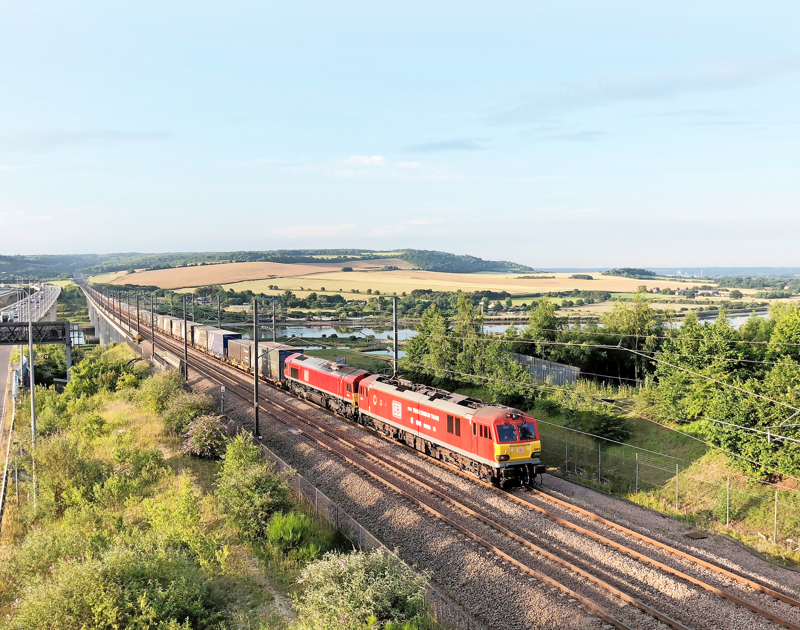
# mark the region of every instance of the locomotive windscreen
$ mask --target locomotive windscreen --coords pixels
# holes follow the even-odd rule
[[[536,438],[534,432],[530,429],[528,424],[524,423],[518,426],[521,441],[522,440],[535,440]]]
[[[500,443],[516,442],[518,440],[516,431],[513,425],[501,425],[497,427],[498,435]]]

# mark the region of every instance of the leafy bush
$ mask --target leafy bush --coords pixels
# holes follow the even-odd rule
[[[125,375],[134,373],[134,369],[128,365],[125,360],[106,355],[99,349],[90,353],[79,363],[72,367],[70,381],[65,388],[68,397],[78,397],[84,395],[90,396],[102,390],[116,391],[118,380]],[[130,380],[126,379],[123,385],[128,386]]]
[[[79,425],[75,427],[80,431],[81,435],[90,440],[103,435],[106,431],[106,421],[98,414],[94,412],[79,416],[73,421],[73,425]]]
[[[223,464],[218,476],[217,496],[221,509],[226,515],[230,524],[246,539],[254,540],[263,539],[267,535],[269,520],[274,513],[287,510],[291,507],[289,487],[285,476],[276,474],[271,463],[261,458],[260,450],[247,434],[240,434],[229,442],[223,458]]]
[[[219,416],[205,415],[198,417],[191,421],[185,435],[185,440],[181,448],[182,453],[203,458],[219,459],[225,451],[228,429]]]
[[[163,549],[173,548],[187,552],[199,562],[200,566],[207,570],[215,566],[223,565],[228,555],[228,549],[220,543],[218,538],[206,534],[201,526],[200,498],[194,491],[191,478],[182,475],[178,481],[178,487],[159,500],[147,500],[144,505],[151,530],[159,546]]]
[[[48,438],[38,440],[35,453],[38,491],[39,499],[39,510],[43,513],[49,513],[55,516],[61,516],[67,507],[78,504],[91,498],[93,486],[97,483],[102,483],[106,473],[104,465],[98,460],[91,457],[88,448],[70,436],[62,434],[57,434]]]
[[[142,406],[147,410],[156,413],[162,413],[178,395],[184,391],[183,386],[183,379],[179,372],[173,370],[169,370],[164,372],[157,374],[145,380],[139,389],[137,398]]]
[[[39,630],[82,630],[86,628],[173,629],[185,626],[202,629],[217,627],[221,620],[220,605],[196,564],[179,552],[117,545],[105,553],[102,558],[70,559],[55,562],[48,580],[34,581],[23,592],[19,602],[6,622],[6,627]]]
[[[192,420],[199,416],[209,414],[213,412],[215,408],[215,403],[211,397],[202,393],[182,392],[173,400],[163,415],[163,418],[166,429],[178,435],[183,435],[187,430]]]
[[[112,453],[112,459],[116,470],[120,470],[133,477],[141,479],[147,483],[151,483],[160,477],[167,469],[162,452],[156,448],[143,448],[134,444],[134,435],[130,433],[118,434]]]
[[[275,515],[270,519],[267,538],[270,543],[279,548],[285,553],[293,549],[297,549],[310,534],[312,523],[308,516],[304,514],[292,511],[287,514],[280,513]]]
[[[50,569],[60,558],[78,558],[84,556],[87,550],[88,537],[69,525],[55,528],[32,528],[20,544],[11,548],[11,552],[6,562],[0,564],[0,571],[4,584],[9,590],[18,588],[22,585],[35,581],[48,574]]]
[[[426,619],[425,597],[428,575],[419,575],[384,551],[344,554],[329,553],[323,558],[306,566],[297,581],[305,588],[294,607],[298,617],[298,628],[305,630],[335,627],[340,630],[362,630],[366,627],[382,625],[411,623],[411,627],[424,627]]]

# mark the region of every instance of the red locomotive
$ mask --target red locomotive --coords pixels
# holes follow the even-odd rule
[[[541,444],[535,419],[519,410],[503,406],[486,404],[476,399],[399,379],[393,379],[318,358],[297,354],[286,359],[284,377],[287,387],[295,393],[372,428],[397,441],[504,487],[517,484],[531,485],[544,469],[540,462]]]

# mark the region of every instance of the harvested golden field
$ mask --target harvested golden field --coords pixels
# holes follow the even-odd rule
[[[119,278],[127,276],[127,271],[119,271],[117,272],[111,272],[103,274],[99,274],[88,278],[88,282],[94,284],[102,284],[113,283],[113,281]]]
[[[160,288],[172,289],[220,284],[228,285],[245,281],[264,280],[337,272],[345,265],[364,273],[373,273],[387,265],[410,269],[410,264],[398,259],[354,260],[346,263],[333,263],[293,264],[262,262],[229,263],[158,270],[144,271],[129,275],[124,272],[111,273],[93,277],[92,282],[107,282],[111,284],[133,284],[141,286],[156,286]]]
[[[609,276],[597,275],[594,280],[577,280],[569,278],[570,274],[550,274],[556,278],[534,279],[521,278],[519,274],[466,274],[431,272],[407,269],[395,271],[364,271],[342,272],[338,270],[325,273],[301,274],[263,281],[233,282],[225,284],[225,288],[269,293],[268,285],[277,285],[281,291],[289,289],[294,292],[314,290],[319,291],[336,292],[340,290],[348,294],[354,289],[363,294],[368,289],[377,290],[384,294],[410,292],[415,289],[431,289],[439,291],[476,291],[483,290],[506,291],[513,295],[521,295],[554,291],[583,290],[617,292],[633,292],[641,285],[664,288],[687,288],[694,285],[675,281],[647,281]]]

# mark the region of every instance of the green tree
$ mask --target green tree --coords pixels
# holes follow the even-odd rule
[[[531,311],[529,322],[522,335],[523,339],[541,342],[555,342],[562,328],[562,321],[556,316],[556,305],[546,297],[542,297],[536,302],[536,306]],[[531,348],[535,354],[549,359],[552,353],[553,346],[546,343],[537,343]]]
[[[417,329],[417,334],[409,340],[405,347],[406,356],[401,360],[401,366],[404,371],[422,380],[444,382],[452,380],[452,376],[449,371],[453,369],[455,354],[449,321],[436,305],[431,305],[424,313]]]

